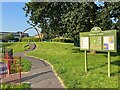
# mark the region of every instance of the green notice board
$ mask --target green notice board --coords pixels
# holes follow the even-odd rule
[[[95,50],[102,50],[102,37],[100,36],[90,36],[90,49]]]
[[[103,51],[107,51],[105,52],[109,51],[112,52],[116,52],[117,50],[116,46],[117,47],[116,43],[117,44],[116,30],[111,30],[103,31],[98,27],[93,27],[90,32],[81,32],[80,35],[80,49],[82,50],[86,50],[90,51],[88,50]]]

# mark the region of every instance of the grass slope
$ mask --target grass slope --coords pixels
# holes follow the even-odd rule
[[[34,56],[48,61],[53,65],[55,70],[60,77],[63,81],[66,87],[71,88],[118,88],[118,76],[120,73],[120,72],[118,69],[119,66],[120,68],[120,61],[118,61],[118,53],[112,53],[111,60],[111,75],[110,79],[107,75],[107,53],[98,53],[94,55],[91,55],[88,51],[88,73],[85,73],[84,70],[84,52],[81,52],[78,47],[74,47],[74,45],[73,44],[59,43],[50,43],[44,42],[46,43],[37,43],[38,46],[36,50],[33,51],[28,53],[28,55]]]
[[[28,42],[16,42],[14,43],[0,43],[0,48],[5,47],[9,48],[13,48],[14,53],[19,52],[23,52],[25,50],[24,47],[27,43]]]
[[[4,47],[11,48],[13,49],[14,53],[19,52],[23,52],[24,50],[24,46],[28,43],[26,42],[16,42],[14,43],[0,43],[0,48]],[[21,85],[9,84],[1,84],[0,86],[2,90],[12,90],[10,89],[19,90],[29,90],[30,89],[30,85],[27,83],[22,83]],[[22,68],[22,72],[26,72],[30,71],[31,67],[31,65],[32,65],[30,61],[29,61],[24,58],[22,58],[21,61]],[[14,65],[14,64],[12,64],[12,73],[14,73],[14,68],[15,70]],[[2,52],[1,50],[0,52]],[[19,63],[18,61],[17,63]]]
[[[12,48],[14,53],[19,52],[23,52],[25,50],[24,47],[26,44],[27,46],[27,42],[17,42],[13,43],[0,43],[0,48],[4,47],[11,48]],[[32,65],[30,61],[29,61],[24,58],[21,59],[22,68],[22,72],[26,72],[30,71],[31,67],[31,65]],[[13,67],[15,66],[13,65],[12,65]]]

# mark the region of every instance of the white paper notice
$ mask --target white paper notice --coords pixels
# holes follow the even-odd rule
[[[114,50],[114,36],[104,36],[103,39],[103,49],[106,50]]]
[[[80,43],[81,41],[80,45],[81,49],[89,49],[89,38],[87,37],[81,37]]]

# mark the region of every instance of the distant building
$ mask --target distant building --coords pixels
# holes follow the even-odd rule
[[[0,42],[4,42],[7,41],[2,39],[2,35],[8,34],[12,33],[10,34],[13,34],[14,38],[14,40],[6,40],[9,42],[14,42],[19,41],[20,36],[21,35],[19,34],[23,32],[4,32],[0,32]],[[22,35],[22,38],[29,37],[29,34],[27,33],[23,33]]]
[[[20,38],[20,34],[18,34],[23,32],[0,32],[0,36],[4,35],[5,34],[9,34],[9,33],[13,34],[14,38],[18,38],[19,39]],[[22,38],[29,37],[29,34],[27,33],[23,33],[22,36]]]

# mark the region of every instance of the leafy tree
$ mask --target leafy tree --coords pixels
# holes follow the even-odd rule
[[[2,40],[6,41],[11,40],[15,39],[14,38],[13,34],[11,33],[6,34],[2,35]]]
[[[39,27],[42,28],[42,33],[44,34],[44,38],[46,39],[50,39],[55,37],[58,36],[70,37],[70,38],[74,39],[74,43],[78,45],[79,43],[79,32],[88,31],[90,31],[92,27],[97,26],[101,28],[103,29],[101,30],[118,29],[120,21],[120,2],[113,2],[115,3],[107,2],[103,2],[103,4],[99,6],[97,5],[93,2],[75,3],[69,2],[30,2],[25,4],[24,11],[26,12],[26,16],[29,17],[29,21],[27,22],[34,24],[34,25]],[[116,23],[114,23],[112,22],[113,18]]]

